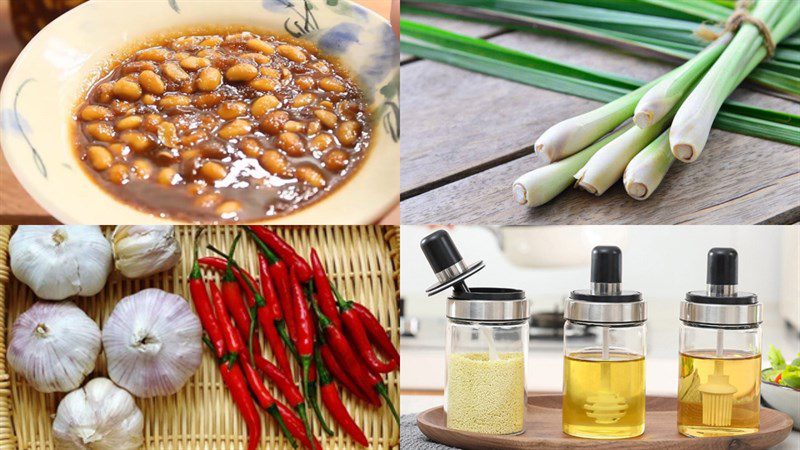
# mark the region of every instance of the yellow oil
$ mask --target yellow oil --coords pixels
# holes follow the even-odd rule
[[[721,357],[716,356],[715,350],[698,350],[680,354],[678,402],[678,429],[681,434],[694,437],[727,436],[758,432],[759,414],[761,356],[727,351],[723,352]],[[708,382],[709,375],[715,373],[716,360],[721,360],[722,373],[727,377],[727,383],[735,387],[736,391],[733,395],[731,422],[729,426],[709,426],[703,423],[703,405],[700,387]]]
[[[645,430],[645,373],[644,358],[640,355],[626,353],[612,352],[607,360],[603,360],[601,352],[576,352],[564,357],[564,392],[562,404],[562,431],[568,435],[585,438],[606,439],[619,439],[640,436]]]

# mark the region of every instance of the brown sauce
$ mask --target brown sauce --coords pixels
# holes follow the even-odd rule
[[[225,35],[190,35],[171,39],[134,53],[93,84],[77,110],[75,136],[78,157],[96,182],[119,200],[159,216],[197,222],[236,221],[250,222],[290,213],[319,200],[352,175],[368,150],[371,130],[365,101],[356,85],[337,66],[306,47],[295,45],[270,36],[244,32]]]

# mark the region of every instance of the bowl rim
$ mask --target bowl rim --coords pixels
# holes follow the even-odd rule
[[[364,170],[368,160],[375,156],[376,143],[374,139],[370,144],[368,153],[353,177],[349,177],[341,182],[336,188],[311,204],[293,212],[275,217],[264,217],[256,220],[231,222],[220,220],[220,224],[239,224],[243,223],[262,224],[328,224],[349,223],[363,225],[376,223],[399,203],[399,177],[397,191],[385,196],[382,201],[374,203],[374,207],[367,209],[356,207],[361,213],[348,212],[347,217],[357,216],[365,220],[342,222],[340,216],[329,215],[331,219],[317,216],[312,220],[307,219],[308,211],[342,193],[348,184],[352,184]],[[10,137],[0,131],[0,147],[15,178],[32,199],[57,221],[64,223],[85,223],[80,217],[80,213],[61,206],[42,189],[37,182],[32,182],[33,174],[22,168],[15,158],[7,157],[11,152]],[[5,93],[10,91],[10,85],[20,67],[17,62],[23,60],[26,52],[30,51],[31,45],[39,39],[45,39],[47,31],[91,9],[90,3],[112,2],[109,0],[89,0],[69,10],[46,25],[22,48],[9,69],[0,88],[0,105],[4,104]],[[173,217],[159,217],[157,213],[151,212],[120,200],[94,181],[90,180],[101,193],[108,196],[115,204],[131,213],[142,217],[144,223],[189,224],[217,223],[217,221],[192,221],[180,220]],[[352,0],[341,0],[364,12],[374,20],[391,27],[389,20],[371,9]],[[399,78],[399,65],[390,71],[385,79]],[[400,140],[387,144],[397,146],[398,166],[400,158]],[[124,4],[132,6],[145,0],[134,0]],[[373,126],[377,126],[379,118],[373,117]],[[254,4],[261,4],[262,0],[250,0]],[[222,3],[226,0],[204,0]],[[13,104],[14,95],[9,94]],[[167,29],[170,25],[166,23],[163,28]],[[383,140],[391,139],[387,134]],[[0,122],[6,119],[0,115]],[[113,211],[107,217],[113,217]],[[109,223],[116,222],[105,220]]]

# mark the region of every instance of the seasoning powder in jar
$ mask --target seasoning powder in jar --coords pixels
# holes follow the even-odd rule
[[[523,428],[525,406],[525,361],[522,353],[501,353],[498,359],[490,359],[489,353],[455,353],[450,355],[448,363],[447,396],[447,428],[489,434],[510,434],[520,432]]]

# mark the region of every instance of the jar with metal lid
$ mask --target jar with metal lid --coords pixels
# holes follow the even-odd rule
[[[452,287],[447,303],[445,408],[448,428],[487,434],[516,434],[524,432],[527,397],[525,383],[529,334],[529,306],[524,292],[517,289],[493,287],[468,287],[464,280],[483,268],[482,262],[467,266],[447,232],[440,229],[421,241],[421,247],[439,282],[425,291],[431,296]]]
[[[757,432],[759,428],[761,351],[761,306],[758,302],[756,294],[738,291],[738,254],[734,248],[712,248],[707,255],[707,290],[688,292],[680,307],[680,354],[678,400],[678,429],[681,434],[697,437],[714,436],[727,436]]]
[[[622,257],[619,247],[600,246],[593,248],[590,289],[572,291],[565,305],[564,362],[562,413],[562,429],[564,433],[577,437],[601,439],[629,438],[641,435],[645,427],[645,389],[646,305],[639,291],[623,291],[621,287]]]

